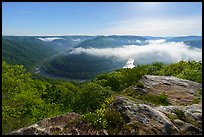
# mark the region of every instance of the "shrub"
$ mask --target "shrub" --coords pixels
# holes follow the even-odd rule
[[[93,124],[95,126],[101,128],[106,128],[107,126],[107,119],[106,121],[104,113],[105,109],[97,109],[99,110],[95,110],[97,111],[93,113],[91,112],[87,113],[81,116],[82,121],[89,122]]]
[[[103,87],[102,86],[92,82],[89,83],[82,86],[81,91],[78,92],[76,96],[75,102],[73,104],[73,108],[75,112],[82,113],[94,112],[95,110],[100,108],[103,103],[105,99],[111,95],[111,90],[109,88]]]
[[[148,65],[147,69],[148,67],[148,74],[151,75],[155,75],[155,73],[161,69],[164,65],[163,63],[159,62],[155,62],[150,65]]]
[[[148,102],[158,105],[164,105],[165,106],[170,104],[167,97],[163,92],[162,94],[158,95],[148,94],[143,94],[145,95],[141,96],[141,99],[147,102]]]
[[[83,121],[92,123],[93,125],[100,128],[115,129],[115,128],[119,129],[123,126],[124,122],[124,120],[121,114],[114,109],[109,109],[111,108],[106,109],[100,108],[101,109],[97,109],[94,113],[90,112],[85,114],[81,116],[81,118]]]
[[[121,114],[114,109],[107,109],[105,112],[105,118],[107,121],[108,128],[119,128],[123,126],[124,122],[124,120]]]
[[[144,84],[142,82],[138,82],[137,81],[136,86],[140,88],[144,88]]]
[[[176,108],[175,113],[179,119],[185,122],[188,122],[186,116],[185,116],[183,111],[177,109]]]

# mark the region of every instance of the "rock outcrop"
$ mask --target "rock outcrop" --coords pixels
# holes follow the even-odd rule
[[[45,119],[37,123],[27,127],[22,128],[16,131],[10,133],[9,135],[106,135],[107,133],[108,132],[104,129],[97,129],[90,124],[92,123],[86,123],[81,121],[80,119],[80,115],[79,115],[76,113],[68,113],[68,114],[50,118]]]
[[[140,87],[132,86],[133,89],[144,94],[150,93],[155,94],[165,93],[170,101],[170,106],[152,105],[148,103],[139,103],[129,99],[129,98],[121,95],[116,97],[112,104],[110,104],[110,109],[113,109],[121,113],[125,121],[125,125],[131,127],[129,131],[121,131],[121,134],[142,135],[202,135],[202,84],[169,76],[156,76],[144,75],[140,81],[144,84],[144,88]],[[93,126],[89,123],[84,122],[80,119],[80,115],[73,113],[69,113],[65,115],[45,119],[33,125],[18,130],[9,134],[16,135],[107,135],[111,134],[108,130],[104,129],[100,129]]]
[[[187,80],[181,79],[171,76],[160,76],[144,75],[140,81],[141,82],[144,84],[144,90],[149,92],[153,94],[157,94],[164,93],[167,95],[169,100],[172,105],[187,105],[191,104],[193,100],[195,100],[198,96],[199,92],[202,91],[202,84],[195,82]]]
[[[202,133],[202,106],[197,104],[192,105],[188,106],[158,106],[154,107],[149,105],[143,104],[135,104],[135,102],[130,100],[125,97],[121,96],[120,96],[116,98],[116,99],[111,105],[111,106],[116,108],[124,117],[127,123],[129,123],[132,125],[136,123],[137,124],[137,128],[135,128],[133,133],[130,134],[145,135],[180,135],[178,134],[187,135],[201,135]]]

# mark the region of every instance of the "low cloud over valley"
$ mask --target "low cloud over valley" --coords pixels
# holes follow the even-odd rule
[[[148,64],[156,61],[166,63],[166,64],[173,63],[183,60],[187,61],[192,60],[202,61],[202,49],[197,48],[193,48],[186,44],[182,42],[166,42],[163,40],[158,40],[156,41],[149,41],[149,44],[141,46],[135,45],[125,45],[121,47],[115,48],[106,48],[102,49],[90,48],[87,49],[83,48],[77,48],[71,51],[69,54],[79,54],[84,53],[96,56],[103,57],[108,57],[115,56],[119,58],[127,60],[130,59],[134,59],[134,63],[135,65],[140,64],[144,64],[148,63]]]

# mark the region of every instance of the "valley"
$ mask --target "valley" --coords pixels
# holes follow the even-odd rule
[[[71,51],[71,49],[67,49],[69,50],[63,51],[57,54],[50,57],[46,58],[42,60],[38,63],[32,68],[31,73],[33,73],[33,74],[48,78],[53,79],[59,80],[59,79],[68,81],[79,82],[84,82],[84,80],[82,79],[71,79],[63,77],[58,76],[50,73],[46,73],[42,68],[45,63],[51,61],[56,58],[56,57],[61,56],[70,51]]]
[[[202,37],[188,37],[180,39],[174,38],[173,41],[168,41],[169,37],[167,38],[148,37],[144,38],[135,36],[100,36],[96,37],[92,36],[58,36],[48,37],[36,36],[32,37],[16,36],[3,36],[2,49],[2,93],[3,97],[2,114],[3,134],[21,134],[25,135],[32,134],[96,134],[96,132],[103,134],[155,134],[151,131],[156,131],[156,134],[202,134],[200,115],[202,115],[201,109],[202,93],[202,46],[199,41],[201,41]],[[149,117],[152,113],[161,117],[166,116],[161,124],[158,119]],[[165,130],[161,132],[159,127],[153,127],[147,123],[150,121],[156,123]],[[185,114],[189,109],[194,110],[196,107],[196,112]],[[169,127],[175,131],[169,132],[170,129],[164,126],[172,122]],[[183,122],[187,122],[182,126],[178,126],[178,121]],[[47,127],[43,122],[48,122],[51,126]],[[169,108],[173,108],[170,113],[165,110]],[[142,114],[136,113],[138,109],[142,110]],[[52,129],[58,129],[60,126],[60,131],[52,131]],[[46,132],[40,129],[42,124]],[[131,112],[122,110],[129,108]],[[65,125],[57,125],[60,121]],[[192,122],[195,118],[199,122]],[[193,131],[186,129],[192,127]],[[50,119],[55,121],[50,123]],[[188,119],[189,114],[192,118]],[[143,125],[145,120],[146,126]],[[92,128],[92,132],[88,131]],[[126,104],[130,105],[130,109],[127,105]],[[196,114],[198,110],[198,117]]]
[[[202,83],[203,79],[202,70],[202,2],[77,2],[10,2],[2,1],[2,95],[2,135],[202,135]]]
[[[201,60],[201,56],[202,42],[202,37],[198,36],[175,37],[171,37],[129,36],[122,36],[113,35],[109,36],[51,36],[53,37],[45,36],[39,36],[31,37],[17,36],[19,37],[11,36],[3,36],[3,59],[9,63],[14,64],[22,64],[26,66],[30,72],[35,74],[41,76],[53,79],[63,79],[69,81],[81,81],[90,80],[99,74],[113,71],[114,70],[122,68],[132,68],[138,65],[143,64],[150,64],[156,60],[157,61],[167,64],[181,60]],[[183,54],[181,58],[170,55],[175,53],[169,51],[173,49],[177,50],[177,46],[173,46],[176,44],[182,46],[183,46],[184,50],[194,51],[197,56],[193,55],[189,56],[185,52],[177,54]],[[166,50],[158,50],[157,47],[163,47],[166,46]],[[14,47],[16,51],[12,49]],[[146,48],[150,48],[147,51]],[[166,57],[163,55],[165,53]],[[38,50],[36,53],[36,49]]]

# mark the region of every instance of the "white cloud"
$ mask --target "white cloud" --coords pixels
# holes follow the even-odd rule
[[[149,40],[147,41],[151,44],[161,44],[165,42],[167,40],[163,39],[160,39],[156,40]]]
[[[195,48],[191,48],[187,45],[182,42],[170,42],[156,43],[152,43],[147,45],[142,46],[132,45],[125,46],[117,48],[113,48],[95,49],[94,48],[86,49],[80,47],[75,49],[70,52],[70,54],[78,54],[85,53],[96,56],[103,57],[108,57],[115,56],[121,59],[125,59],[126,60],[130,59],[134,59],[136,65],[137,64],[148,64],[156,61],[166,63],[174,63],[183,60],[193,60],[202,61],[202,49]]]
[[[134,35],[153,36],[172,36],[191,35],[202,35],[202,16],[192,16],[194,17],[172,18],[163,17],[157,18],[144,18],[146,17],[140,18],[128,19],[126,20],[116,21],[109,24],[111,27],[100,30],[99,31],[100,34],[120,34],[124,35],[125,34]]]
[[[55,40],[58,39],[63,39],[65,38],[56,37],[53,37],[49,38],[36,38],[38,39],[46,42],[50,42]]]

